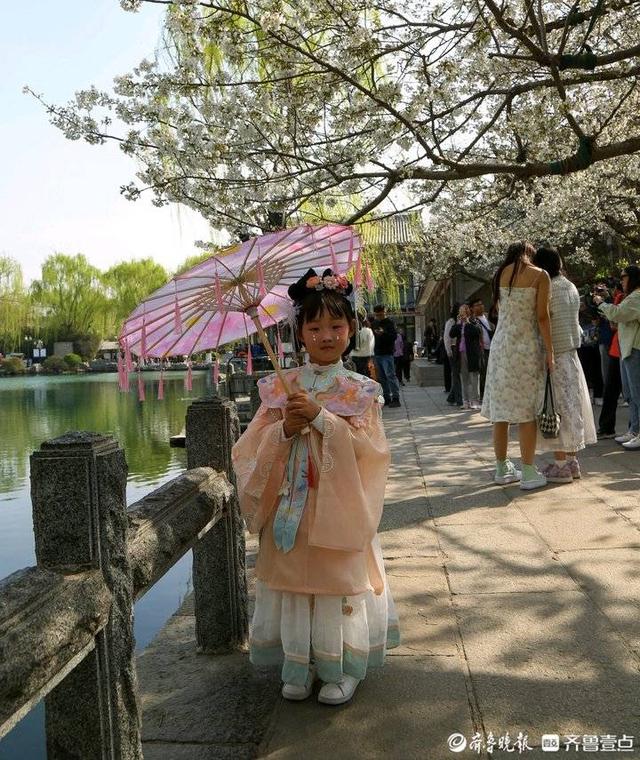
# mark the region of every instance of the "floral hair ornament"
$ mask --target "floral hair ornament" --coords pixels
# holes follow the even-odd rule
[[[300,280],[289,287],[288,292],[291,299],[295,302],[300,302],[312,292],[329,291],[347,297],[353,292],[353,286],[344,275],[335,275],[331,269],[326,269],[320,277],[315,270],[309,269],[307,272]]]

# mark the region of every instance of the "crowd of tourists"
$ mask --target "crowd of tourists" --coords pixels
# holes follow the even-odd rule
[[[537,249],[525,242],[511,245],[493,279],[493,305],[488,317],[481,299],[454,306],[443,331],[445,387],[448,403],[463,410],[477,410],[493,423],[493,441],[496,460],[495,483],[504,484],[518,482],[525,491],[544,486],[547,482],[568,483],[581,476],[577,453],[598,438],[613,438],[627,450],[640,450],[640,268],[632,265],[623,269],[619,281],[598,282],[582,296],[563,272],[563,263],[557,251],[545,245]],[[518,424],[522,468],[518,471],[507,455],[510,424]],[[616,436],[616,411],[621,397],[629,409],[629,425],[626,431]],[[543,406],[552,411],[558,428],[541,436],[541,425],[551,424],[541,413]],[[536,452],[553,451],[554,461],[539,470],[534,464]],[[597,433],[589,390],[596,406],[601,406]]]
[[[353,363],[355,371],[379,382],[382,388],[385,404],[392,408],[400,406],[400,386],[404,386],[410,379],[410,369],[414,356],[414,345],[408,338],[402,328],[397,328],[392,319],[387,317],[385,305],[376,305],[373,310],[373,315],[360,320],[353,343],[354,347],[344,358],[350,359]]]

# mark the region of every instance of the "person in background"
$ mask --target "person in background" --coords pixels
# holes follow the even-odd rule
[[[595,401],[596,405],[602,406],[604,395],[604,387],[608,373],[609,357],[609,351],[613,334],[610,322],[603,317],[602,315],[598,314],[598,325],[597,329],[600,358],[601,377],[603,382],[603,387],[602,398],[598,397]],[[606,303],[612,303],[612,299],[606,283],[601,281],[596,284],[592,295],[600,295]]]
[[[456,322],[460,306],[459,302],[452,305],[449,319],[445,323],[443,338],[443,342],[446,356],[449,364],[451,380],[450,387],[450,391],[447,397],[447,403],[452,406],[462,407],[463,402],[462,397],[462,391],[459,362],[459,356],[458,351],[453,349],[458,345],[452,343],[451,330]]]
[[[374,309],[374,320],[371,326],[373,331],[375,340],[374,351],[374,359],[378,380],[382,386],[385,403],[390,408],[400,407],[399,392],[399,386],[395,372],[394,355],[394,346],[397,332],[394,322],[386,316],[386,310],[384,305],[376,305]]]
[[[398,382],[401,386],[404,386],[403,375],[404,354],[405,348],[405,338],[402,330],[398,328],[394,344],[394,364],[396,375]]]
[[[549,309],[551,320],[551,332],[555,363],[555,369],[551,377],[555,410],[560,416],[559,436],[553,440],[538,436],[537,448],[541,451],[553,451],[555,461],[542,469],[547,481],[555,483],[569,483],[582,476],[576,455],[578,451],[597,441],[595,426],[587,384],[577,353],[581,340],[581,330],[578,317],[580,305],[580,296],[576,287],[562,273],[562,259],[554,248],[543,246],[538,249],[532,261],[549,275],[551,282]]]
[[[401,387],[405,385],[405,380],[409,383],[410,377],[410,365],[413,358],[413,346],[407,339],[403,329],[399,327],[394,345],[394,361],[397,379]]]
[[[410,382],[411,365],[416,355],[415,346],[415,342],[409,341],[405,333],[404,348],[404,363],[403,368],[406,382]]]
[[[609,359],[604,386],[603,403],[598,422],[598,439],[605,439],[616,438],[616,421],[618,401],[622,390],[622,385],[620,359],[620,347],[617,329],[617,324],[609,322],[612,332],[612,337],[609,352]],[[625,298],[621,287],[616,286],[611,302],[616,306]]]
[[[606,318],[617,323],[621,357],[621,374],[624,394],[629,401],[629,428],[626,434],[615,439],[630,451],[640,449],[640,267],[631,264],[622,271],[621,278],[625,298],[619,305],[607,304],[601,296],[595,295],[592,299]]]
[[[600,317],[591,298],[588,294],[585,298],[584,308],[581,307],[582,327],[582,339],[578,354],[588,386],[592,390],[594,403],[599,406],[602,404],[603,386],[603,379],[601,369],[599,338]]]
[[[488,365],[491,342],[495,328],[486,315],[484,303],[479,297],[470,302],[473,317],[478,321],[482,329],[481,339],[483,351],[483,360],[480,370],[480,398],[483,399],[486,379],[486,370]]]
[[[435,319],[431,318],[428,322],[425,328],[425,332],[423,338],[423,342],[424,356],[429,359],[432,358],[439,338]]]
[[[362,321],[361,326],[355,337],[355,347],[351,353],[351,357],[358,373],[371,378],[370,365],[373,360],[375,340],[370,321],[365,317]]]
[[[460,365],[460,373],[462,389],[463,409],[468,410],[480,410],[479,395],[479,382],[480,370],[483,360],[481,337],[482,329],[477,319],[472,316],[470,306],[464,303],[459,310],[458,320],[451,330],[451,337],[455,338],[458,349]]]
[[[450,393],[452,385],[452,379],[450,359],[445,346],[444,334],[439,341],[437,363],[441,363],[443,366],[443,372],[444,392],[448,394]]]
[[[494,482],[503,485],[520,481],[520,489],[529,490],[547,485],[546,477],[536,469],[534,463],[537,432],[536,416],[539,412],[545,384],[545,369],[552,373],[554,366],[554,355],[550,329],[549,302],[550,280],[548,274],[530,262],[536,251],[531,244],[523,241],[510,245],[502,262],[493,278],[493,302],[499,309],[499,317],[491,348],[481,415],[493,422],[493,434],[496,463]],[[518,471],[508,457],[509,426],[518,423],[522,470]]]

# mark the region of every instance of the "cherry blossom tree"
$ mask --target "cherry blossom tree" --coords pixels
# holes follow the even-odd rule
[[[416,262],[424,273],[444,278],[459,269],[491,271],[502,257],[509,243],[519,239],[529,239],[534,242],[549,241],[566,252],[572,265],[587,265],[593,262],[593,253],[602,249],[603,241],[609,241],[609,249],[624,260],[636,260],[640,252],[640,162],[636,156],[626,156],[594,166],[590,170],[563,177],[549,177],[515,182],[502,178],[481,183],[475,179],[450,185],[431,206],[430,223],[426,229],[423,247],[425,254]]]
[[[429,243],[456,254],[494,247],[500,236],[539,228],[548,209],[561,209],[556,221],[572,227],[580,216],[614,228],[637,213],[638,152],[640,148],[640,0],[520,0],[511,3],[488,0],[295,0],[120,0],[124,10],[143,12],[145,4],[166,5],[165,35],[161,53],[116,80],[113,92],[83,89],[65,106],[46,103],[52,121],[67,137],[99,144],[114,141],[138,162],[137,178],[122,188],[131,200],[148,193],[157,205],[179,201],[201,212],[214,227],[262,229],[272,226],[274,213],[284,223],[314,216],[352,223],[365,216],[428,207],[433,215]],[[491,223],[502,222],[498,236],[479,221],[483,214]],[[609,197],[604,199],[597,180],[604,176]],[[447,226],[460,217],[447,240]],[[570,217],[574,201],[580,212]]]

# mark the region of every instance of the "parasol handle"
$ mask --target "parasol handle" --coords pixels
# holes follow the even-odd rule
[[[288,396],[291,396],[292,392],[290,386],[282,369],[279,364],[278,358],[272,348],[261,324],[258,315],[257,308],[248,308],[246,312],[253,322],[256,328],[258,336],[266,351],[278,376],[282,383]]]

